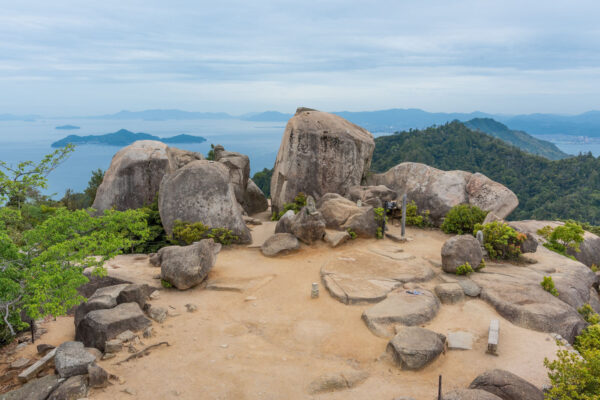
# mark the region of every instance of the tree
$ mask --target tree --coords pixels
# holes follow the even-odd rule
[[[104,176],[104,172],[102,169],[98,169],[93,171],[87,187],[84,191],[85,195],[89,198],[90,206],[94,202],[96,195],[97,190],[103,180]]]
[[[0,203],[6,202],[10,205],[20,208],[23,203],[40,189],[47,189],[47,175],[59,166],[69,155],[75,149],[71,144],[56,150],[52,153],[47,155],[37,164],[32,161],[28,161],[20,162],[14,167],[3,161],[0,161]]]

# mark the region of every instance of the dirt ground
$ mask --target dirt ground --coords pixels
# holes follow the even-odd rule
[[[304,399],[391,399],[402,396],[410,396],[416,399],[433,399],[437,394],[438,375],[442,374],[444,391],[465,387],[479,374],[488,369],[499,368],[511,371],[540,387],[547,379],[543,363],[544,357],[552,358],[558,348],[549,335],[517,327],[501,317],[488,305],[479,299],[471,299],[455,305],[443,305],[438,315],[424,327],[444,334],[454,330],[467,330],[476,337],[471,351],[449,350],[430,365],[417,372],[402,371],[391,362],[385,351],[388,340],[374,336],[361,319],[361,312],[372,305],[345,305],[331,298],[320,282],[320,268],[329,260],[351,251],[401,246],[405,253],[440,262],[440,249],[448,236],[438,231],[407,229],[412,241],[400,244],[388,241],[358,239],[333,250],[324,243],[309,247],[304,245],[298,253],[276,258],[265,258],[257,247],[235,246],[222,250],[208,280],[231,284],[240,291],[209,290],[203,286],[184,291],[164,288],[152,303],[167,307],[179,315],[171,316],[162,324],[154,323],[155,337],[141,340],[147,345],[167,340],[171,346],[154,349],[148,356],[119,365],[115,364],[129,355],[125,350],[114,359],[98,362],[102,367],[121,378],[121,382],[102,389],[93,389],[88,396],[92,399]],[[343,391],[312,395],[307,390],[309,383],[321,375],[353,370],[367,371],[370,376],[364,383]],[[121,275],[127,275],[128,270],[141,281],[150,282],[159,271],[140,257],[122,256],[112,261]],[[44,324],[48,331],[39,342],[57,345],[74,337],[73,318],[64,317]],[[489,322],[495,318],[500,320],[499,356],[485,354]],[[275,229],[272,222],[254,228],[255,246]],[[312,282],[319,282],[321,292],[319,299],[310,299]],[[31,355],[36,351],[30,344],[14,356]],[[185,306],[188,302],[199,306],[195,313],[187,313]]]

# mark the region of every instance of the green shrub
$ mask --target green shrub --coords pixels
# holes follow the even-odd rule
[[[592,308],[589,304],[584,304],[583,306],[578,309],[579,314],[583,317],[585,321],[592,325],[600,323],[600,317]]]
[[[470,263],[466,262],[466,263],[457,267],[456,271],[456,275],[467,275],[467,276],[474,272],[473,268],[471,267]]]
[[[173,286],[172,284],[167,281],[163,279],[161,279],[161,286],[164,288],[172,288]]]
[[[552,277],[548,276],[544,276],[543,281],[540,283],[543,289],[548,292],[554,296],[558,297],[560,295],[559,294],[555,287]]]
[[[486,267],[486,264],[484,259],[482,259],[477,269],[478,270],[480,270]]]
[[[596,350],[585,350],[578,353],[570,350],[562,349],[557,352],[557,359],[552,361],[545,359],[544,364],[549,371],[548,374],[551,384],[551,388],[545,395],[545,399],[560,400],[597,400],[600,396],[600,351]]]
[[[205,225],[200,222],[192,223],[188,223],[176,220],[174,224],[172,236],[172,242],[182,245],[189,245],[195,242],[205,239],[213,239],[214,241],[223,245],[229,245],[240,238],[232,233],[232,231],[225,228],[212,228]]]
[[[476,224],[482,224],[488,212],[482,210],[478,207],[467,204],[461,204],[456,206],[455,206],[447,213],[441,226],[442,231],[446,233],[456,233],[460,235],[469,233],[469,234],[473,232]]]
[[[563,225],[561,225],[554,228],[547,226],[539,230],[538,233],[539,234],[546,239],[545,247],[555,252],[570,258],[575,259],[575,258],[567,253],[568,249],[579,253],[580,249],[580,243],[583,242],[584,229],[578,224],[574,222],[567,222]]]
[[[126,252],[133,253],[144,253],[144,254],[157,252],[161,248],[171,244],[163,227],[158,206],[158,193],[157,195],[151,204],[145,206],[139,209],[144,214],[149,230],[149,234],[146,240],[127,250]]]
[[[271,217],[271,221],[278,221],[287,211],[292,210],[296,215],[306,204],[307,199],[304,193],[301,192],[297,194],[292,203],[285,203],[282,210],[278,213],[273,213]]]
[[[406,225],[408,226],[427,227],[432,225],[430,218],[428,209],[419,213],[418,208],[414,200],[407,203],[406,212]]]
[[[515,259],[519,257],[521,253],[520,245],[525,240],[526,236],[517,232],[505,223],[497,221],[493,221],[484,225],[476,224],[473,231],[474,235],[478,230],[482,230],[484,235],[484,245],[491,259]]]
[[[376,238],[378,239],[382,239],[384,235],[383,228],[382,230],[382,225],[384,221],[387,221],[387,216],[384,208],[380,207],[376,207],[378,208],[374,208],[375,216],[375,220],[378,226],[377,229],[376,234]]]
[[[357,238],[357,234],[350,228],[348,228],[347,231],[350,236],[350,239],[353,240]]]
[[[584,329],[582,333],[575,338],[574,345],[575,349],[581,353],[587,351],[591,350],[600,351],[600,324],[596,323],[589,326]],[[597,313],[595,316],[598,317]]]

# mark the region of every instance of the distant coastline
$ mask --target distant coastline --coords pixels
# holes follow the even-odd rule
[[[171,137],[163,138],[145,133],[136,133],[123,129],[116,132],[102,135],[90,135],[84,136],[70,135],[51,144],[52,147],[63,147],[69,144],[77,145],[92,144],[97,145],[120,146],[125,146],[139,140],[154,140],[169,144],[186,143],[202,143],[206,141],[205,137],[182,134]]]
[[[77,130],[81,128],[79,126],[71,125],[63,125],[55,127],[56,130]]]

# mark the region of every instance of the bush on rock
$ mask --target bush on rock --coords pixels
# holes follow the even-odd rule
[[[480,230],[484,233],[484,246],[488,253],[490,258],[495,259],[516,259],[521,255],[520,244],[526,239],[526,235],[519,233],[505,223],[498,221],[494,221],[484,225],[480,224],[476,224],[473,233]]]
[[[482,224],[487,214],[487,212],[480,209],[479,207],[468,204],[460,204],[451,208],[449,212],[447,213],[441,226],[441,229],[446,233],[467,234],[473,232],[476,224]]]

